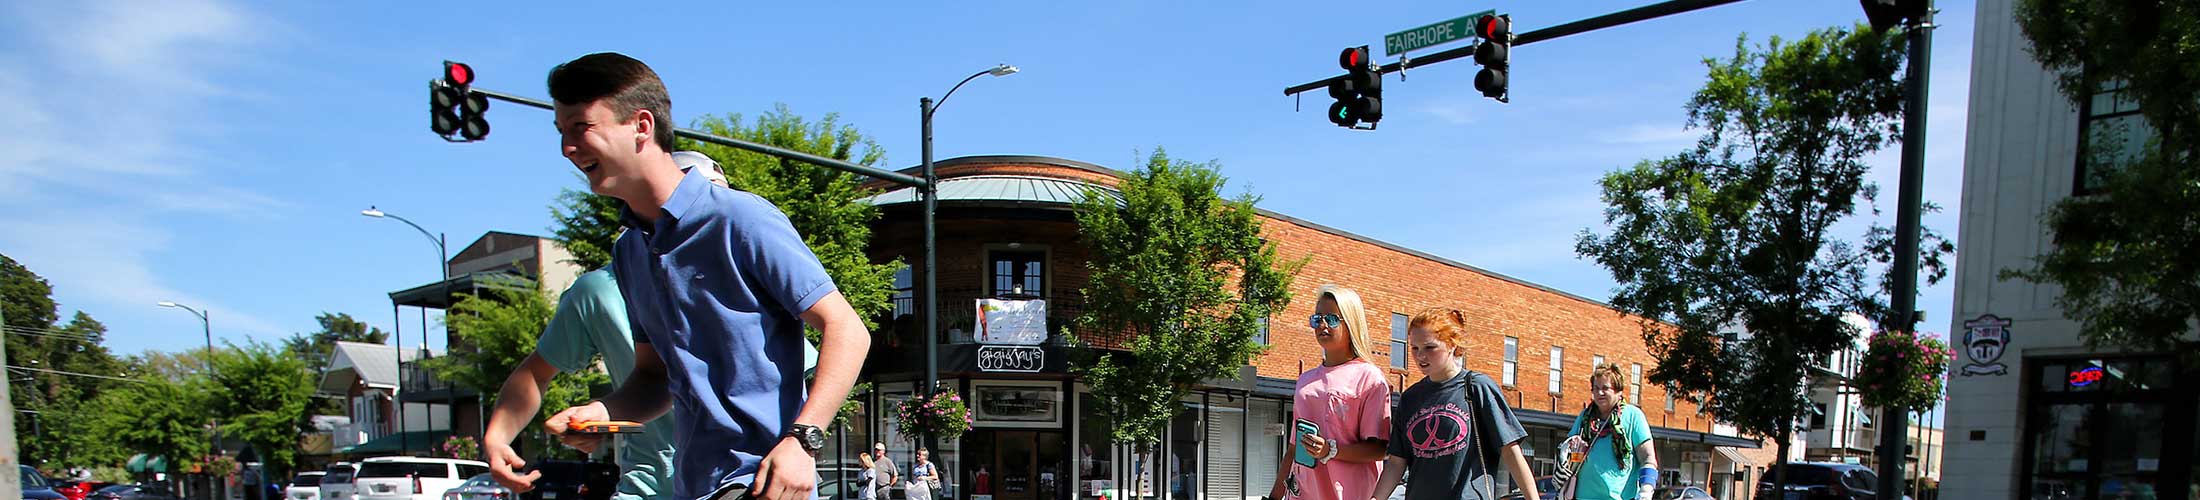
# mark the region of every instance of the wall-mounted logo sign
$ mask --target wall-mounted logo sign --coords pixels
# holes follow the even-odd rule
[[[2007,371],[2006,366],[1998,361],[2005,351],[2012,335],[2009,328],[2013,321],[1990,314],[1986,314],[1964,323],[1966,330],[1963,340],[1965,350],[1971,359],[1971,364],[1963,367],[1962,374],[1966,376],[1981,375],[2005,375]]]
[[[977,353],[977,366],[980,372],[1039,372],[1044,366],[1044,350],[1038,347],[1018,346],[981,346]]]
[[[2100,381],[2104,376],[2104,372],[2102,368],[2097,366],[2089,366],[2069,373],[2067,377],[2067,382],[2069,386],[2074,388],[2090,386]]]

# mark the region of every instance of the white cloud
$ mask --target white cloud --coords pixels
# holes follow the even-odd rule
[[[1701,136],[1701,132],[1689,129],[1677,124],[1661,124],[1640,123],[1599,134],[1601,141],[1606,143],[1627,144],[1640,144],[1666,146],[1680,146],[1693,143]]]
[[[155,2],[17,2],[0,5],[0,45],[13,49],[0,56],[0,101],[11,105],[9,119],[0,122],[0,193],[0,248],[53,282],[70,309],[108,311],[102,317],[113,323],[121,311],[144,310],[165,299],[213,311],[216,329],[270,339],[285,333],[272,323],[231,309],[209,298],[179,291],[154,263],[165,254],[174,233],[161,218],[205,215],[255,219],[275,216],[287,202],[230,183],[233,156],[218,149],[223,127],[205,118],[213,107],[249,95],[219,86],[221,72],[249,63],[270,25],[233,6],[206,0]]]

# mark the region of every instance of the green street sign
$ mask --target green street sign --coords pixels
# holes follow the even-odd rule
[[[1494,9],[1481,12],[1433,24],[1391,34],[1385,36],[1385,56],[1394,56],[1413,50],[1473,37],[1474,33],[1474,21],[1482,16],[1495,14]]]

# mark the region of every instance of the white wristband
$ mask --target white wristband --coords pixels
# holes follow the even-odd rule
[[[1320,459],[1320,462],[1325,464],[1335,458],[1339,451],[1336,440],[1326,440],[1327,445],[1325,446],[1326,450],[1325,456]]]

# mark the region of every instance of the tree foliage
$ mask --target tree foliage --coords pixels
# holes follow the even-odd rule
[[[2061,92],[2075,104],[2096,98],[2096,90],[2113,83],[2124,85],[2117,98],[2135,102],[2153,138],[2135,148],[2140,154],[2126,159],[2107,154],[2080,160],[2109,167],[2087,172],[2098,177],[2096,193],[2062,199],[2043,220],[2055,243],[2028,268],[2003,270],[2002,276],[2060,287],[2057,301],[2066,316],[2081,323],[2080,336],[2091,346],[2116,346],[2148,350],[2170,350],[2181,340],[2190,341],[2200,314],[2200,209],[2200,167],[2200,87],[2192,83],[2200,80],[2200,5],[2189,1],[2138,0],[2106,2],[2070,0],[2018,0],[2014,14],[2036,60],[2057,75]]]
[[[1784,450],[1797,420],[1812,409],[1804,389],[1811,360],[1852,345],[1859,332],[1840,318],[1847,312],[1862,312],[1885,325],[1890,320],[1883,296],[1889,288],[1868,283],[1875,261],[1891,257],[1890,231],[1880,226],[1865,232],[1861,246],[1837,237],[1835,227],[1869,203],[1877,189],[1865,180],[1866,156],[1897,140],[1904,96],[1897,76],[1905,55],[1901,36],[1859,28],[1824,28],[1792,42],[1775,37],[1754,51],[1743,37],[1731,59],[1707,59],[1708,80],[1687,105],[1690,126],[1705,132],[1692,150],[1610,173],[1600,181],[1610,233],[1601,236],[1583,230],[1575,250],[1610,270],[1619,284],[1610,303],[1618,310],[1640,317],[1644,341],[1658,361],[1649,378],[1705,404],[1714,417],[1750,434],[1773,437]],[[1942,259],[1953,247],[1929,231],[1920,256],[1929,282],[1945,275]]]
[[[572,257],[566,261],[585,270],[599,269],[610,264],[612,247],[621,229],[621,201],[612,197],[568,188],[562,190],[551,209],[554,223],[552,231]]]
[[[1143,168],[1121,179],[1120,198],[1098,191],[1086,194],[1077,214],[1081,237],[1092,253],[1090,282],[1081,290],[1086,311],[1074,321],[1085,336],[1126,335],[1130,352],[1078,360],[1072,368],[1087,379],[1117,442],[1155,444],[1185,395],[1204,380],[1233,378],[1263,348],[1252,340],[1266,318],[1289,303],[1289,287],[1301,263],[1278,263],[1275,246],[1264,238],[1251,194],[1227,200],[1219,193],[1225,181],[1216,162],[1199,163],[1172,159],[1157,148]]]
[[[242,346],[230,345],[214,354],[214,370],[205,389],[208,410],[220,419],[221,431],[226,438],[243,441],[256,449],[261,460],[274,471],[288,471],[294,463],[299,436],[307,431],[307,409],[316,388],[317,374],[308,371],[305,360],[291,355],[285,349],[269,344],[252,342]]]
[[[80,415],[87,410],[85,403],[125,383],[113,379],[127,376],[130,368],[103,345],[106,327],[87,313],[77,311],[65,322],[59,322],[51,286],[45,279],[13,259],[0,254],[0,313],[5,315],[0,337],[6,339],[6,364],[22,368],[8,370],[10,401],[19,412],[15,420],[21,462],[28,464],[87,464],[111,458],[113,448],[74,434],[82,430]]]

